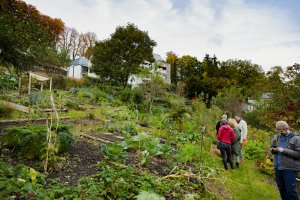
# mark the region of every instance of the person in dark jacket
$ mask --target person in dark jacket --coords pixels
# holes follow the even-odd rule
[[[282,200],[299,200],[298,194],[296,190],[296,178],[297,172],[300,168],[300,136],[297,134],[289,130],[289,125],[284,121],[278,121],[276,124],[276,129],[278,132],[271,141],[271,146],[270,150],[273,155],[273,163],[275,170],[275,178]]]
[[[231,152],[231,144],[235,139],[235,137],[233,129],[228,125],[226,120],[221,120],[220,125],[221,123],[221,127],[220,127],[218,132],[217,139],[219,140],[219,144],[218,145],[221,152],[223,162],[225,170],[229,169],[228,168],[227,165],[227,161],[229,162],[232,169],[234,169]]]

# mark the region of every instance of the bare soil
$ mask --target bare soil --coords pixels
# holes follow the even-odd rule
[[[96,165],[98,161],[104,158],[103,157],[98,146],[88,141],[87,141],[81,139],[76,142],[75,146],[71,149],[65,157],[66,160],[62,166],[62,169],[58,171],[50,171],[46,179],[58,179],[62,182],[64,182],[70,185],[74,185],[78,182],[81,177],[92,175],[97,173],[98,169]],[[16,152],[10,151],[7,149],[1,149],[1,157],[3,160],[12,164],[23,164],[27,166],[31,167],[43,173],[43,162],[35,160],[34,161],[23,159],[18,159]]]

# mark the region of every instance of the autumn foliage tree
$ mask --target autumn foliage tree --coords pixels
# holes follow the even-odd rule
[[[166,53],[166,62],[170,64],[171,70],[171,82],[172,84],[177,85],[178,78],[177,75],[177,68],[178,56],[173,52],[171,51]]]
[[[85,57],[89,59],[91,58],[92,54],[92,49],[96,42],[97,38],[96,34],[92,32],[82,33],[81,33],[77,30],[75,28],[65,27],[64,31],[61,35],[60,39],[58,43],[58,47],[61,51],[65,51],[69,55],[70,55],[71,59],[74,59],[79,56],[81,57]]]
[[[56,56],[55,47],[60,35],[64,29],[64,23],[59,19],[53,19],[48,16],[41,14],[34,6],[28,5],[24,2],[19,0],[1,0],[0,5],[0,64],[7,66],[13,66],[19,74],[29,69],[32,65],[47,61],[53,61],[53,59],[49,59],[50,56]]]

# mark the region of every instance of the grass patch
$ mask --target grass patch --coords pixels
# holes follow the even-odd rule
[[[251,199],[262,200],[270,199],[275,200],[280,200],[280,195],[277,189],[277,187],[274,179],[265,175],[261,174],[258,169],[253,160],[247,160],[243,163],[242,163],[240,168],[234,171],[228,170],[223,175],[229,179],[228,183],[225,183],[228,192],[234,199],[241,200],[247,200]]]

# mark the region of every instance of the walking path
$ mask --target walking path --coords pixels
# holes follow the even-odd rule
[[[261,174],[258,169],[254,162],[255,161],[247,160],[243,163],[242,162],[240,168],[233,171],[230,170],[226,171],[224,175],[229,179],[228,183],[225,183],[226,187],[228,191],[234,199],[239,200],[247,200],[251,199],[260,200],[280,200],[280,195],[275,184],[275,180],[271,177]]]

